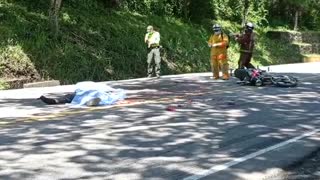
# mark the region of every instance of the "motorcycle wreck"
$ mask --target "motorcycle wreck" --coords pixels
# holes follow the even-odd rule
[[[271,85],[279,87],[296,87],[298,84],[298,79],[295,77],[288,75],[275,74],[271,74],[263,70],[258,69],[254,69],[248,68],[250,69],[236,69],[234,72],[234,76],[240,80],[240,81],[236,82],[241,85],[249,85],[258,86]]]

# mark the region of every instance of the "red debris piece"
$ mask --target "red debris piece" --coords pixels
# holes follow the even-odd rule
[[[169,106],[165,109],[168,111],[176,111],[176,108],[172,106]]]

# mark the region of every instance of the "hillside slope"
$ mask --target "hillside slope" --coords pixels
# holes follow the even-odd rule
[[[146,48],[143,40],[147,25],[151,24],[158,28],[162,36],[163,54],[162,74],[171,74],[210,71],[209,52],[206,43],[209,34],[210,24],[203,26],[183,22],[177,19],[154,16],[148,16],[127,12],[114,12],[94,4],[79,4],[73,1],[64,4],[60,18],[61,34],[59,38],[55,39],[51,37],[48,27],[47,6],[46,2],[35,3],[31,1],[13,0],[5,0],[0,2],[0,77],[4,79],[20,78],[39,79],[58,79],[64,84],[74,83],[80,81],[89,80],[100,81],[144,77],[146,73]],[[265,36],[265,30],[257,29],[258,41],[256,53],[254,57],[255,64],[277,64],[285,62],[299,62],[293,51],[289,56],[290,48],[286,44],[269,40]],[[229,56],[231,67],[235,67],[238,58],[237,45],[232,41]],[[229,32],[238,30],[235,23],[223,21],[222,23]]]

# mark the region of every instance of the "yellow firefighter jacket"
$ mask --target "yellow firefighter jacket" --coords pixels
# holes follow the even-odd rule
[[[229,40],[227,35],[223,33],[224,34],[214,35],[216,34],[211,35],[210,40],[209,38],[208,44],[213,45],[213,44],[217,44],[219,45],[215,47],[211,47],[211,56],[213,56],[222,57],[217,59],[225,59],[227,55],[227,48],[229,41]]]

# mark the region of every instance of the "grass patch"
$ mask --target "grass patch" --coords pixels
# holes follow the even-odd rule
[[[58,39],[53,39],[48,28],[47,3],[32,3],[20,0],[0,1],[0,52],[0,77],[19,77],[24,76],[37,79],[58,79],[64,84],[68,84],[86,80],[101,81],[146,77],[146,58],[147,50],[143,41],[147,25],[152,24],[161,32],[161,41],[164,48],[162,53],[163,59],[162,74],[174,74],[194,72],[205,72],[210,71],[209,50],[207,43],[211,30],[211,24],[206,24],[202,26],[184,22],[178,19],[155,16],[147,16],[135,13],[125,12],[115,12],[95,6],[90,6],[72,1],[64,3],[60,18],[61,31]],[[253,63],[257,65],[266,65],[299,62],[299,55],[291,46],[284,42],[271,40],[266,37],[266,29],[257,27],[256,51],[253,58]],[[239,57],[239,46],[232,40],[229,50],[230,67],[235,68]],[[239,31],[240,27],[235,23],[228,21],[219,21],[227,33]]]
[[[9,84],[5,82],[5,81],[0,79],[0,90],[4,90],[9,88]]]

